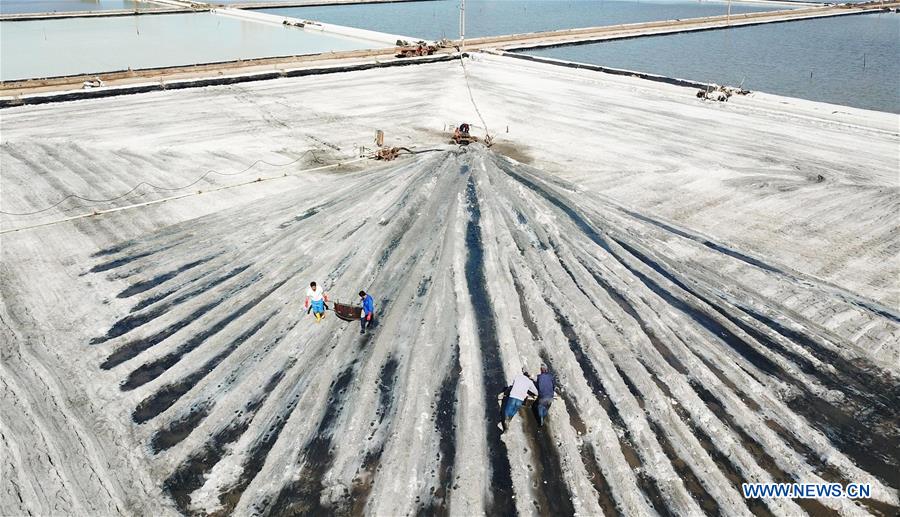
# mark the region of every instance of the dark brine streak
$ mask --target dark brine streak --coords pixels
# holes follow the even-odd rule
[[[802,346],[822,362],[829,365],[835,373],[828,371],[812,370],[816,374],[829,378],[831,387],[849,389],[858,401],[860,408],[878,404],[885,423],[898,421],[900,409],[900,384],[891,381],[888,374],[879,372],[879,368],[865,358],[856,358],[851,362],[836,352],[819,343],[802,331],[788,328],[771,317],[766,316],[744,305],[739,305],[739,309],[782,336]],[[756,332],[754,336],[760,341],[772,341]]]
[[[731,413],[727,412],[726,407],[717,397],[707,390],[698,382],[692,380],[691,385],[710,410],[729,428],[734,432],[742,446],[753,458],[757,464],[771,476],[774,482],[786,484],[801,482],[783,470],[762,444],[755,439],[741,426],[735,420]],[[824,506],[815,499],[793,498],[792,500],[810,515],[821,516],[838,515],[834,511]]]
[[[189,514],[190,498],[191,493],[203,486],[206,476],[227,452],[227,446],[237,441],[249,427],[259,409],[285,376],[286,372],[295,364],[291,360],[286,366],[271,377],[261,393],[249,401],[244,407],[243,411],[237,411],[233,420],[225,427],[214,434],[205,444],[183,461],[165,481],[163,485],[166,491],[173,497],[179,510],[184,514]],[[154,437],[153,443],[163,445],[177,440],[166,436],[167,431],[160,430]]]
[[[637,323],[648,339],[666,361],[676,370],[683,375],[687,375],[689,373],[687,368],[671,351],[663,342],[645,319],[638,313],[636,309],[625,297],[623,293],[613,287],[602,275],[586,264],[581,259],[577,259],[582,266],[604,290],[617,305]]]
[[[200,332],[170,353],[152,362],[144,364],[133,371],[121,386],[122,391],[126,391],[134,389],[153,380],[179,362],[183,356],[197,348],[208,339],[216,335],[234,321],[253,309],[274,292],[286,283],[291,277],[287,277],[258,296],[238,308],[214,324]]]
[[[94,273],[107,271],[121,267],[137,260],[163,252],[167,251],[184,242],[192,236],[189,235],[169,245],[135,254],[96,265],[89,270],[89,272]]]
[[[333,460],[332,452],[333,424],[342,410],[347,388],[353,380],[355,372],[355,362],[344,369],[332,384],[325,410],[313,438],[307,443],[299,459],[302,469],[297,480],[284,486],[270,506],[263,502],[264,507],[254,507],[253,510],[265,515],[329,515],[335,512],[321,503],[322,480]],[[244,472],[251,471],[255,474],[262,467],[262,461],[251,470],[249,463]],[[241,491],[247,486],[242,484]],[[233,508],[236,501],[229,506]]]
[[[586,236],[614,257],[624,266],[655,292],[666,299],[671,304],[702,325],[715,335],[725,337],[724,341],[734,348],[741,355],[756,366],[767,373],[774,374],[781,372],[780,368],[769,359],[735,336],[722,325],[712,318],[683,301],[675,297],[667,290],[663,288],[623,260],[611,247],[608,241],[583,217],[574,209],[535,183],[525,178],[519,174],[505,167],[500,167],[518,181],[543,197],[566,214]],[[660,266],[654,263],[647,265],[657,270],[661,270]],[[634,255],[640,260],[650,260],[642,255]]]
[[[455,463],[456,447],[456,413],[457,393],[461,368],[459,358],[459,340],[457,335],[457,340],[454,346],[451,362],[452,366],[442,383],[439,391],[436,408],[435,428],[439,435],[439,455],[440,459],[437,486],[429,505],[419,508],[417,515],[422,516],[444,516],[449,515],[449,492],[452,486]]]
[[[182,284],[170,288],[164,291],[160,291],[138,301],[129,311],[131,313],[135,313],[165,299],[174,294],[180,291],[187,286],[198,282],[208,276],[216,272],[216,269],[206,269],[198,274],[192,279]]]
[[[553,437],[549,433],[549,427],[555,425],[563,425],[558,421],[554,422],[548,415],[545,428],[537,429],[536,410],[533,405],[523,417],[524,430],[533,454],[535,473],[535,498],[540,514],[555,516],[575,516],[575,511],[570,490],[566,484],[558,449]]]
[[[532,450],[537,460],[538,480],[542,482],[538,486],[538,499],[543,506],[539,508],[544,514],[559,515],[574,515],[575,511],[572,501],[572,495],[564,480],[559,452],[553,439],[546,430],[536,430],[536,415],[525,416],[526,428],[526,433],[532,445]],[[531,332],[533,339],[537,340],[539,334],[533,317],[528,309],[524,294],[524,289],[512,269],[510,269],[514,286],[518,295],[520,309],[523,320]],[[552,367],[551,362],[544,349],[541,354],[542,361]]]
[[[634,396],[640,407],[645,413],[647,423],[656,440],[676,473],[691,496],[702,508],[707,515],[721,515],[721,511],[716,501],[707,491],[689,465],[679,457],[662,428],[665,422],[661,421],[657,422],[646,410],[646,401],[643,394],[637,387],[628,375],[616,365],[616,370],[622,379],[630,393]],[[660,383],[651,373],[651,378],[656,381],[661,390],[670,398],[670,394],[667,387]]]
[[[784,274],[784,272],[777,268],[747,255],[699,236],[678,229],[670,225],[657,220],[629,210],[623,209],[619,209],[624,213],[687,239],[700,243],[709,248],[737,259],[748,264],[769,272],[780,274]]]
[[[203,259],[197,260],[179,267],[174,270],[158,275],[148,280],[135,283],[125,289],[117,295],[117,298],[127,298],[146,291],[158,286],[174,278],[178,275],[210,260],[215,257],[211,256]]]
[[[589,478],[597,494],[598,502],[604,514],[610,517],[623,514],[617,505],[609,483],[599,467],[593,445],[581,439],[579,443],[579,449],[582,461]],[[587,434],[587,428],[572,399],[564,389],[560,389],[560,394],[568,414],[571,426],[577,431],[580,436]],[[543,353],[542,357],[546,363],[547,356]]]
[[[150,444],[154,454],[178,444],[192,432],[198,423],[210,413],[217,403],[226,398],[233,385],[242,373],[246,373],[251,369],[245,365],[246,356],[239,364],[233,367],[225,378],[217,387],[224,390],[208,395],[205,400],[192,404],[191,412],[202,413],[202,417],[191,414],[182,417],[170,423],[167,428],[158,430],[153,436]],[[290,324],[271,342],[254,353],[251,357],[255,358],[260,355],[265,356],[274,348],[291,332],[299,321],[295,320]],[[290,359],[281,374],[295,364],[295,359]]]
[[[561,331],[566,338],[570,349],[580,367],[585,380],[603,409],[607,414],[616,433],[623,456],[635,472],[636,481],[640,490],[649,499],[648,503],[664,516],[668,510],[665,507],[661,493],[654,478],[648,475],[643,469],[643,463],[634,447],[630,443],[631,434],[617,407],[613,403],[608,394],[592,361],[585,353],[571,324],[560,311],[549,299],[544,299],[553,310]]]
[[[501,439],[500,432],[496,424],[498,419],[497,395],[505,389],[506,383],[490,299],[486,289],[483,259],[484,252],[480,229],[480,209],[474,179],[470,176],[467,184],[466,197],[469,207],[469,219],[466,230],[466,242],[467,254],[465,268],[465,276],[470,299],[473,306],[482,359],[482,371],[484,387],[485,423],[488,452],[491,469],[491,491],[494,498],[486,504],[485,513],[489,515],[516,515],[516,509],[513,494],[510,465],[505,444]]]
[[[863,419],[879,418],[890,422],[891,416],[880,403],[878,394],[874,397],[848,389],[853,382],[835,380],[832,373],[821,371],[815,374],[816,378],[826,386],[842,392],[846,398],[843,407],[839,407],[816,394],[802,381],[786,373],[781,367],[715,320],[712,316],[679,298],[627,264],[621,262],[648,287],[675,308],[683,311],[763,371],[798,388],[801,392],[800,396],[788,401],[788,406],[795,412],[803,416],[813,426],[825,434],[840,451],[849,456],[868,472],[877,476],[890,486],[897,467],[897,455],[891,452],[897,450],[898,438],[886,434],[878,427],[859,422]],[[641,253],[624,243],[616,241],[629,252],[692,296],[707,304],[715,311],[732,323],[766,345],[793,360],[802,368],[805,361],[731,314],[712,300],[705,298]],[[855,375],[865,377],[858,370]],[[880,382],[872,382],[876,386],[881,386]]]
[[[801,390],[802,396],[789,402],[789,407],[806,418],[812,425],[824,433],[844,453],[851,457],[869,472],[878,476],[887,484],[896,470],[896,455],[891,453],[896,447],[896,439],[876,434],[857,422],[858,415],[850,415],[810,391],[808,386],[788,375],[778,364],[732,332],[705,310],[683,300],[625,261],[619,252],[613,250],[606,239],[583,217],[574,209],[536,184],[500,163],[501,169],[518,181],[536,192],[563,211],[591,240],[608,252],[652,291],[662,298],[669,304],[694,320],[763,372],[781,380],[792,384]],[[736,325],[745,329],[747,325],[717,304],[692,289],[661,265],[622,240],[611,239],[641,262]],[[872,437],[877,438],[878,451],[856,445],[857,440],[869,441]],[[774,346],[776,351],[787,355],[788,359],[798,357],[770,339],[765,343]],[[819,378],[824,384],[829,385],[828,376],[820,374]],[[846,387],[841,387],[841,391],[853,397],[854,392],[846,393]]]
[[[233,340],[229,346],[208,361],[200,368],[174,383],[165,385],[156,392],[143,400],[136,408],[132,414],[133,422],[142,423],[154,418],[165,411],[211,372],[242,344],[260,330],[274,314],[260,321]]]
[[[120,252],[137,243],[133,240],[129,240],[113,246],[106,248],[100,250],[90,255],[92,258],[96,258],[115,254]]]
[[[382,439],[379,444],[375,445],[366,455],[353,483],[349,496],[349,500],[342,503],[343,508],[349,508],[350,515],[359,516],[364,515],[369,496],[374,485],[376,475],[380,467],[380,459],[385,450],[386,440]],[[385,417],[391,413],[394,401],[394,386],[397,379],[397,370],[399,363],[397,359],[389,356],[387,360],[381,369],[381,380],[379,384],[379,406],[377,412],[379,429],[384,422]],[[390,429],[391,420],[389,419],[387,425]],[[375,434],[374,429],[369,439]]]
[[[99,344],[111,339],[121,336],[165,314],[175,306],[193,298],[245,271],[250,266],[241,266],[222,276],[208,282],[202,286],[188,293],[182,295],[149,311],[136,314],[131,314],[116,321],[108,331],[105,336],[92,339],[89,344]],[[141,307],[141,302],[136,307]],[[134,307],[131,312],[136,312]],[[190,318],[185,323],[190,323]]]

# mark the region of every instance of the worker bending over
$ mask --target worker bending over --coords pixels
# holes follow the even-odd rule
[[[540,367],[541,373],[538,375],[536,384],[538,392],[537,410],[538,422],[539,427],[543,426],[544,419],[547,415],[554,397],[555,387],[555,380],[552,374],[549,373],[547,365],[542,363]]]
[[[508,429],[508,425],[511,418],[515,416],[529,394],[536,396],[538,395],[538,390],[524,366],[522,372],[514,378],[509,389],[509,393],[506,404],[502,426],[503,433]]]

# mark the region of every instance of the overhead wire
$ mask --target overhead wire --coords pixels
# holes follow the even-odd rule
[[[211,175],[227,176],[234,176],[246,173],[258,165],[263,164],[278,168],[282,168],[295,164],[311,153],[316,157],[311,148],[295,159],[285,163],[274,163],[261,159],[255,161],[247,167],[239,171],[229,173],[212,169],[208,170],[189,183],[172,187],[159,185],[143,180],[122,194],[106,198],[95,198],[73,193],[67,195],[56,202],[37,210],[22,212],[13,212],[0,210],[0,214],[10,216],[22,217],[36,215],[53,209],[72,199],[76,199],[86,203],[101,204],[113,202],[127,197],[145,186],[157,191],[174,192],[192,187]],[[469,80],[468,73],[464,63],[464,56],[459,59],[463,69],[468,94],[471,102],[485,130],[487,136],[490,137],[489,131],[484,118],[475,100]],[[412,155],[428,152],[439,151],[442,149],[414,150],[407,148],[400,148]]]
[[[240,171],[228,173],[211,169],[207,171],[194,180],[184,185],[173,187],[160,186],[146,181],[141,181],[125,193],[109,198],[96,199],[76,194],[69,194],[58,201],[48,206],[38,210],[27,212],[11,212],[0,210],[0,214],[12,216],[27,216],[39,214],[55,208],[70,199],[77,199],[89,203],[99,204],[112,202],[129,196],[143,186],[147,186],[155,190],[171,192],[186,189],[195,185],[207,177],[214,174],[221,176],[236,176],[247,172],[262,163],[277,168],[281,168],[289,166],[302,160],[308,154],[312,154],[315,158],[314,149],[309,149],[293,160],[282,164],[272,163],[262,159],[256,160],[251,165]]]
[[[461,54],[460,61],[464,74],[467,89],[470,100],[485,130],[487,142],[491,139],[490,133],[487,125],[474,97],[470,83],[468,73],[464,61],[465,57]],[[516,350],[516,353],[523,367],[525,367],[527,362],[517,343],[513,342],[513,346]]]
[[[467,89],[470,100],[485,130],[486,135],[485,139],[488,143],[491,138],[489,130],[487,125],[474,97],[470,83],[468,73],[464,62],[465,56],[461,54],[460,61],[464,74]],[[514,342],[512,346],[516,349],[516,353],[523,367],[523,374],[526,363],[525,356],[522,354],[518,343]]]
[[[286,167],[298,162],[307,154],[312,153],[314,150],[307,150],[297,158],[288,162],[280,164],[272,163],[262,159],[257,160],[243,170],[230,173],[223,172],[213,169],[208,170],[192,181],[186,184],[172,187],[158,185],[145,181],[141,181],[127,191],[119,195],[107,198],[94,198],[73,193],[65,196],[56,202],[37,210],[25,212],[13,212],[0,210],[0,214],[19,217],[35,215],[51,210],[71,199],[76,199],[87,203],[100,204],[112,202],[129,196],[145,185],[154,190],[171,192],[190,188],[211,175],[232,176],[243,174],[262,163],[277,168]],[[464,60],[464,56],[460,56],[460,61],[463,71],[469,98],[485,130],[486,135],[490,137],[489,129],[474,97]],[[403,149],[413,154],[431,151],[427,150],[415,152],[408,149]]]
[[[490,133],[484,118],[475,100],[470,83],[467,69],[464,62],[466,54],[462,54],[460,57],[460,62],[464,73],[464,77],[469,97],[472,104],[485,130],[486,136],[490,138]]]
[[[231,189],[247,185],[285,178],[289,174],[285,173],[283,175],[259,178],[234,184],[220,186],[204,191],[189,192],[141,203],[84,213],[55,220],[16,228],[0,229],[0,235],[15,232],[54,225],[60,223],[138,208],[164,203],[170,201],[208,193]],[[351,160],[324,165],[299,171],[301,173],[305,173],[323,170],[346,165],[369,159],[368,157],[360,157]]]

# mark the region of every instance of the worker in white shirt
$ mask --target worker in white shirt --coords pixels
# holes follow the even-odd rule
[[[529,394],[536,396],[539,394],[536,386],[530,377],[525,367],[522,367],[522,373],[514,378],[509,389],[509,393],[504,412],[504,419],[502,423],[502,427],[504,432],[508,429],[509,422],[513,416],[515,416]]]
[[[305,304],[308,314],[311,309],[318,324],[325,316],[325,302],[328,301],[327,294],[324,290],[318,288],[316,282],[311,282],[307,292]]]

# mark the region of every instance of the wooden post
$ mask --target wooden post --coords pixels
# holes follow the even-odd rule
[[[384,132],[381,130],[376,130],[375,141],[376,144],[380,147],[384,145]]]

